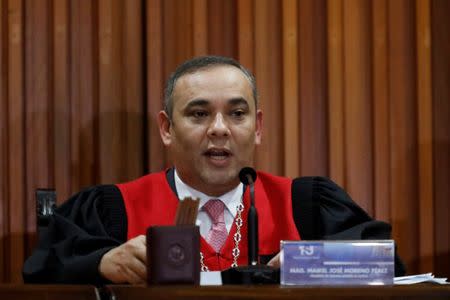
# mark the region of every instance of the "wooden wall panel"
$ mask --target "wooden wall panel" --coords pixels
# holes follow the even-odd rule
[[[171,0],[167,1],[162,1],[163,5],[163,26],[162,30],[164,39],[164,53],[165,57],[164,62],[164,71],[163,75],[165,80],[170,75],[179,64],[188,58],[193,56],[193,46],[191,42],[193,34],[192,28],[190,25],[192,21],[192,11],[190,7],[191,0],[186,1]]]
[[[192,4],[194,0],[183,1],[179,1],[174,2],[172,7],[168,6],[165,8],[168,10],[174,10],[174,14],[173,19],[167,20],[175,24],[172,34],[175,39],[174,66],[167,70],[167,75],[173,71],[176,66],[187,58],[193,56],[193,29],[191,25],[193,21],[193,9]],[[186,49],[184,50],[179,51],[181,49]]]
[[[8,176],[7,172],[8,168],[8,144],[5,142],[8,141],[8,62],[7,50],[8,46],[8,17],[6,13],[7,12],[8,4],[5,0],[0,3],[0,142],[2,142],[0,145],[0,282],[6,282],[6,258],[7,254],[6,250],[7,246],[6,239],[8,235],[8,196]]]
[[[153,70],[150,72],[146,72],[147,86],[147,98],[144,104],[147,108],[147,115],[144,121],[146,125],[144,128],[144,141],[149,141],[144,144],[144,164],[147,156],[147,170],[154,172],[161,170],[165,164],[165,154],[162,143],[159,140],[159,130],[157,124],[157,114],[163,107],[163,88],[165,80],[164,75],[164,61],[165,55],[163,34],[162,30],[163,22],[162,0],[156,1],[146,1],[146,15],[147,23],[146,39],[147,53],[144,54],[147,64],[146,66],[147,70]]]
[[[299,92],[300,160],[300,170],[299,175],[305,176],[309,174],[314,174],[324,176],[328,174],[328,147],[327,134],[328,130],[327,119],[327,102],[326,45],[326,27],[321,25],[326,23],[326,1],[319,1],[300,1],[298,6],[299,12],[299,46],[298,50],[299,60]],[[287,139],[286,143],[290,143]]]
[[[253,0],[242,0],[237,2],[237,22],[238,26],[237,33],[238,50],[237,57],[241,63],[254,73],[255,67],[255,59],[253,54],[255,50],[255,38]],[[259,86],[259,83],[256,84]]]
[[[448,17],[450,14],[450,2],[445,0],[433,0],[431,4],[432,47],[432,79],[433,115],[433,156],[434,218],[434,234],[435,238],[434,267],[436,273],[449,274],[450,266],[450,200],[449,202],[450,188],[449,180],[450,176],[450,82],[450,21]]]
[[[72,48],[77,54],[77,63],[74,67],[71,79],[77,84],[71,86],[72,96],[74,106],[77,105],[75,109],[78,113],[76,120],[78,123],[75,127],[79,131],[73,134],[78,146],[78,158],[79,163],[78,174],[79,178],[78,181],[80,186],[87,186],[99,180],[113,180],[108,177],[104,178],[102,174],[98,172],[100,163],[104,161],[100,158],[98,163],[98,157],[96,153],[98,147],[102,152],[102,147],[98,143],[100,136],[110,136],[105,132],[97,132],[98,128],[97,119],[104,120],[104,116],[98,113],[99,101],[105,99],[100,97],[98,85],[98,45],[96,5],[93,1],[88,1],[78,0],[73,2],[76,19],[74,18],[72,24],[73,33]],[[115,166],[124,161],[116,157],[111,162],[105,163],[117,170]],[[116,93],[110,100],[114,101],[117,98],[123,98],[123,95]],[[121,76],[120,72],[111,76]],[[113,152],[119,147],[115,146]],[[121,114],[124,113],[121,106]],[[123,123],[119,123],[123,129]],[[107,160],[108,156],[102,158]],[[109,171],[107,166],[104,169]],[[123,168],[118,170],[123,172]],[[114,177],[115,181],[119,178]]]
[[[123,46],[123,62],[122,67],[124,75],[122,83],[126,88],[123,95],[124,107],[124,121],[126,126],[124,140],[125,163],[124,167],[126,171],[127,178],[136,178],[143,174],[143,144],[144,140],[143,131],[144,108],[143,101],[144,90],[143,75],[143,29],[141,25],[143,21],[142,6],[142,2],[138,0],[124,2],[124,9],[125,13],[124,18],[124,26],[123,33],[124,37]]]
[[[327,34],[328,42],[327,46],[328,70],[328,125],[329,163],[329,175],[334,181],[342,186],[345,186],[345,147],[344,114],[344,59],[343,46],[344,42],[343,27],[343,0],[338,0],[334,1],[329,1],[327,5]]]
[[[300,160],[299,157],[300,152],[299,141],[299,90],[298,85],[299,81],[298,54],[298,11],[297,0],[283,1],[282,11],[283,33],[283,78],[282,82],[283,86],[283,109],[284,119],[283,128],[285,145],[288,140],[290,145],[284,148],[284,171],[285,175],[293,178],[299,175]]]
[[[183,44],[183,47],[179,46],[179,42],[178,37],[175,33],[180,32],[186,34],[183,29],[188,28],[187,24],[181,22],[183,20],[179,20],[175,14],[176,6],[176,0],[171,0],[167,1],[161,1],[161,10],[162,24],[161,31],[163,44],[164,58],[162,62],[163,64],[162,75],[164,80],[164,84],[168,76],[176,67],[179,62],[183,60],[175,57],[183,54],[183,57],[187,57],[192,54],[186,52],[192,49],[187,49]]]
[[[423,258],[419,262],[419,268],[422,273],[433,268],[434,236],[427,233],[433,232],[434,222],[433,171],[433,139],[432,120],[431,69],[431,35],[430,12],[430,1],[426,0],[419,0],[416,4],[416,18],[417,62],[417,94],[418,104],[417,108],[418,138],[418,179],[421,184],[418,184],[419,194],[419,226],[420,246],[419,255]]]
[[[8,234],[6,238],[6,250],[5,277],[7,282],[17,282],[20,278],[20,273],[16,272],[21,268],[21,261],[24,257],[25,216],[26,212],[27,188],[26,177],[29,169],[25,157],[26,143],[25,126],[26,117],[25,102],[25,94],[24,90],[25,82],[25,77],[24,68],[26,64],[24,59],[25,47],[25,26],[23,21],[26,15],[24,3],[21,1],[8,1],[8,72],[8,99],[4,100],[8,102],[8,141],[4,144],[8,144],[8,199],[7,226]]]
[[[35,190],[40,187],[54,186],[54,175],[53,146],[54,142],[52,109],[53,105],[52,88],[52,75],[51,60],[52,55],[51,38],[51,13],[52,7],[50,1],[41,0],[30,3],[26,8],[27,19],[25,29],[30,39],[30,43],[26,45],[25,62],[28,69],[25,78],[25,134],[26,190],[25,202],[11,205],[11,215],[16,216],[13,221],[17,227],[25,226],[25,233],[30,236],[26,241],[22,241],[23,236],[19,235],[16,239],[17,243],[12,250],[13,256],[13,269],[20,269],[25,249],[29,252],[32,248],[35,241],[36,223],[34,215],[26,212],[35,212]],[[22,275],[15,273],[11,279],[15,282],[19,282]],[[20,249],[19,251],[13,249]]]
[[[282,108],[281,77],[282,71],[279,63],[281,56],[281,8],[276,1],[264,0],[260,1],[255,1],[253,9],[255,14],[254,24],[255,36],[254,34],[255,48],[254,56],[255,58],[254,73],[259,86],[260,101],[259,101],[262,111],[271,112],[264,115],[265,125],[263,131],[263,136],[261,145],[257,150],[256,161],[259,166],[264,169],[275,174],[283,174],[283,165],[282,161],[283,157],[282,124]]]
[[[55,177],[55,186],[58,190],[58,200],[67,199],[70,195],[76,182],[74,177],[72,177],[72,161],[71,156],[72,152],[71,141],[71,122],[72,116],[70,106],[70,62],[74,62],[78,57],[75,55],[71,56],[69,51],[70,47],[70,24],[69,11],[74,11],[69,9],[69,0],[54,1],[53,14],[53,35],[54,39],[52,44],[54,56],[53,57],[53,65],[54,83],[53,87],[54,103],[53,110],[54,130],[55,144],[54,142],[55,163],[54,167]]]
[[[198,56],[205,55],[209,52],[208,50],[209,32],[210,34],[209,27],[208,18],[209,14],[208,3],[210,3],[206,0],[199,0],[193,2],[193,38],[194,56]]]
[[[417,221],[418,217],[417,176],[410,176],[418,173],[417,156],[417,121],[416,117],[417,113],[415,51],[416,44],[414,32],[415,26],[415,10],[414,3],[407,1],[389,1],[389,13],[388,17],[389,25],[389,88],[390,110],[391,180],[391,201],[392,205],[391,218],[394,229],[394,237],[401,246],[400,253],[410,268],[417,270],[419,240],[416,234],[410,234],[419,230]]]
[[[373,116],[373,149],[374,186],[373,190],[374,204],[374,216],[378,219],[387,221],[390,220],[391,205],[390,196],[391,175],[390,170],[390,136],[389,132],[390,128],[389,93],[388,59],[389,55],[388,46],[388,9],[386,0],[372,1],[372,26],[373,30],[372,37],[372,45],[373,61],[372,66]]]
[[[345,180],[347,189],[350,194],[368,213],[372,214],[373,177],[372,132],[372,125],[371,106],[372,102],[371,71],[371,46],[370,17],[371,7],[368,1],[350,0],[343,3],[344,41],[344,112],[345,116],[344,123],[346,150]]]
[[[99,119],[100,175],[102,179],[108,182],[113,182],[124,179],[124,167],[122,163],[125,156],[122,148],[124,137],[122,103],[125,88],[122,84],[123,76],[122,61],[123,41],[122,28],[124,20],[124,13],[123,8],[124,2],[115,0],[100,0],[99,3],[99,98],[99,111],[98,115]]]
[[[207,2],[208,6],[208,54],[235,57],[236,55],[236,44],[235,40],[236,32],[236,7],[235,1],[223,0],[210,0]]]
[[[59,203],[84,186],[130,180],[148,172],[157,171],[171,164],[160,140],[156,117],[163,105],[163,87],[168,76],[179,63],[193,56],[206,54],[227,55],[238,59],[256,75],[264,117],[263,144],[257,149],[256,166],[261,170],[292,177],[303,175],[327,175],[342,185],[361,206],[378,218],[392,223],[397,244],[410,273],[430,271],[450,277],[450,205],[448,200],[450,160],[449,3],[444,0],[357,1],[353,0],[145,0],[59,0],[14,1],[0,1],[0,282],[19,282],[22,262],[30,252],[36,238],[34,190],[38,187],[53,187],[57,189]]]
[[[82,112],[80,92],[80,80],[82,80],[80,73],[80,17],[79,1],[70,1],[68,15],[69,13],[69,43],[67,53],[69,61],[68,70],[68,86],[67,86],[69,95],[70,125],[70,143],[66,146],[70,148],[71,163],[70,168],[71,175],[70,178],[71,186],[71,190],[76,186],[81,186],[81,179],[82,169],[87,168],[81,154],[82,143],[82,139],[83,135],[81,130],[80,121],[80,116]]]

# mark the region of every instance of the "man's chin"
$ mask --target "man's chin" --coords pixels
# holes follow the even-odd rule
[[[233,174],[236,172],[213,172],[209,173],[209,172],[202,176],[205,183],[212,186],[225,186],[223,187],[230,186],[236,186],[239,182],[238,174]]]

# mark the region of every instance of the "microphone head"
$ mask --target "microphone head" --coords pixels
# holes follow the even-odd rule
[[[239,173],[239,176],[240,180],[244,185],[248,185],[255,182],[257,177],[257,173],[256,172],[253,168],[249,167],[243,167]],[[249,182],[249,181],[249,176],[251,180],[251,182]]]

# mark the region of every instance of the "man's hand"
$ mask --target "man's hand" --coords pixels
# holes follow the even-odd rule
[[[271,259],[267,264],[269,266],[276,268],[280,268],[280,253],[279,253]]]
[[[145,283],[147,278],[146,263],[146,238],[144,235],[140,235],[113,249],[107,252],[102,258],[99,265],[99,273],[105,278],[115,283],[127,283],[138,284]]]

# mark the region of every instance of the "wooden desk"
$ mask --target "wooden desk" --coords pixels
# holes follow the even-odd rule
[[[428,299],[450,299],[450,286],[425,284],[410,286],[379,286],[375,287],[371,286],[363,287],[300,287],[262,286],[243,286],[195,287],[173,286],[145,287],[111,286],[108,287],[118,300],[129,299],[150,299],[154,300],[179,299],[200,299],[205,300],[209,299],[213,300],[226,299],[289,299],[293,300],[304,299],[359,299],[363,300],[382,299]]]
[[[94,286],[82,285],[48,285],[16,284],[0,284],[0,299],[3,300],[99,300],[98,291]]]
[[[180,299],[200,299],[204,300],[241,299],[264,299],[268,300],[283,299],[289,300],[316,299],[359,299],[363,300],[382,299],[402,299],[427,300],[450,299],[450,286],[423,284],[411,286],[347,287],[297,287],[265,286],[221,286],[217,287],[165,286],[152,287],[140,286],[107,286],[103,290],[110,292],[105,294],[92,286],[70,285],[12,285],[0,284],[0,300],[22,300],[73,300],[77,299],[86,300],[106,300],[113,295],[115,300],[132,299],[150,299],[155,300]]]

